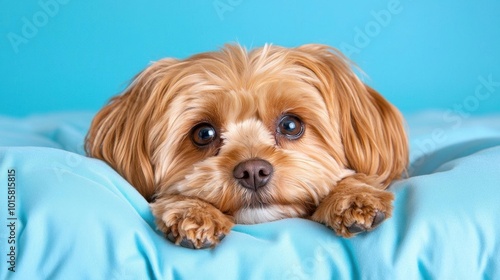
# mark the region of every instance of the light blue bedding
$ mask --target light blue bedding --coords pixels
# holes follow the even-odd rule
[[[174,246],[155,230],[154,220],[147,203],[127,182],[103,162],[83,156],[83,139],[92,117],[90,113],[51,114],[21,119],[0,117],[0,279],[336,279],[500,279],[500,115],[483,117],[447,116],[446,112],[429,112],[407,117],[412,147],[410,177],[394,183],[390,188],[396,195],[394,215],[374,231],[349,239],[338,238],[325,226],[304,219],[289,219],[257,225],[237,225],[216,249],[192,250]],[[9,177],[15,184],[15,200],[8,192]],[[15,264],[15,273],[9,270]],[[11,169],[16,173],[8,177]],[[15,254],[13,263],[10,255]]]

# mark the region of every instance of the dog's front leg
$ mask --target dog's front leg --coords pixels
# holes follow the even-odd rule
[[[230,231],[234,224],[232,218],[224,214],[212,205],[199,199],[177,195],[165,195],[157,198],[151,205],[152,212],[156,219],[157,228],[162,231],[168,239],[178,245],[189,248],[200,249],[216,246]]]
[[[360,173],[341,179],[330,193],[320,204],[314,213],[312,219],[333,228],[338,235],[345,237],[350,237],[358,233],[372,230],[392,214],[392,203],[394,196],[391,192],[374,187],[370,183],[376,180]]]

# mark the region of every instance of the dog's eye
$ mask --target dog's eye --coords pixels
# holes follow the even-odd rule
[[[200,147],[206,146],[212,142],[216,139],[217,135],[215,128],[211,125],[207,123],[201,123],[193,128],[192,133],[192,140],[194,144]]]
[[[291,140],[295,140],[299,138],[303,135],[304,131],[304,125],[300,118],[294,115],[284,115],[280,120],[277,127],[277,132],[282,135]]]

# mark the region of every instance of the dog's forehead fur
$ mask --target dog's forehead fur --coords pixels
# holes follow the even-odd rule
[[[194,56],[186,61],[172,65],[172,72],[162,77],[162,83],[169,85],[164,87],[166,100],[170,110],[178,110],[188,116],[212,118],[216,121],[233,121],[246,119],[252,117],[268,122],[270,118],[284,112],[307,112],[306,116],[313,115],[317,112],[328,115],[322,95],[314,85],[319,83],[318,78],[310,69],[287,59],[291,54],[289,49],[273,49],[266,47],[247,53],[244,49],[236,47],[229,47],[221,52]]]
[[[208,122],[223,130],[229,125],[249,119],[256,119],[262,122],[271,129],[283,114],[294,114],[300,116],[306,123],[315,124],[334,125],[329,121],[330,117],[325,104],[320,94],[314,86],[296,77],[283,77],[283,79],[260,83],[255,83],[242,87],[233,88],[217,85],[218,81],[211,76],[202,74],[193,76],[199,83],[193,81],[192,86],[186,88],[176,94],[169,102],[165,117],[174,118],[171,124],[173,129],[180,129],[179,125],[193,126],[201,122]],[[328,131],[332,130],[331,126]]]

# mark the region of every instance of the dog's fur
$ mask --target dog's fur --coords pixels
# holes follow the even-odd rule
[[[184,60],[164,59],[154,63],[139,74],[124,93],[116,97],[96,115],[86,139],[86,149],[89,155],[106,161],[131,183],[150,203],[159,228],[172,241],[187,247],[202,248],[216,245],[235,223],[253,224],[291,217],[303,217],[326,224],[341,236],[349,237],[358,232],[370,230],[391,215],[393,194],[385,189],[395,179],[403,174],[408,161],[408,146],[402,118],[399,112],[373,89],[363,83],[352,70],[351,63],[335,49],[326,46],[310,44],[295,48],[286,48],[268,45],[248,52],[238,45],[229,45],[217,52],[202,53]],[[271,164],[274,170],[269,181],[264,187],[254,190],[243,187],[233,175],[236,165],[251,159],[261,159]],[[303,121],[303,135],[297,139],[291,139],[281,134],[278,127],[281,116],[292,115]],[[200,123],[211,124],[215,130],[215,139],[205,147],[193,143],[193,129]]]

